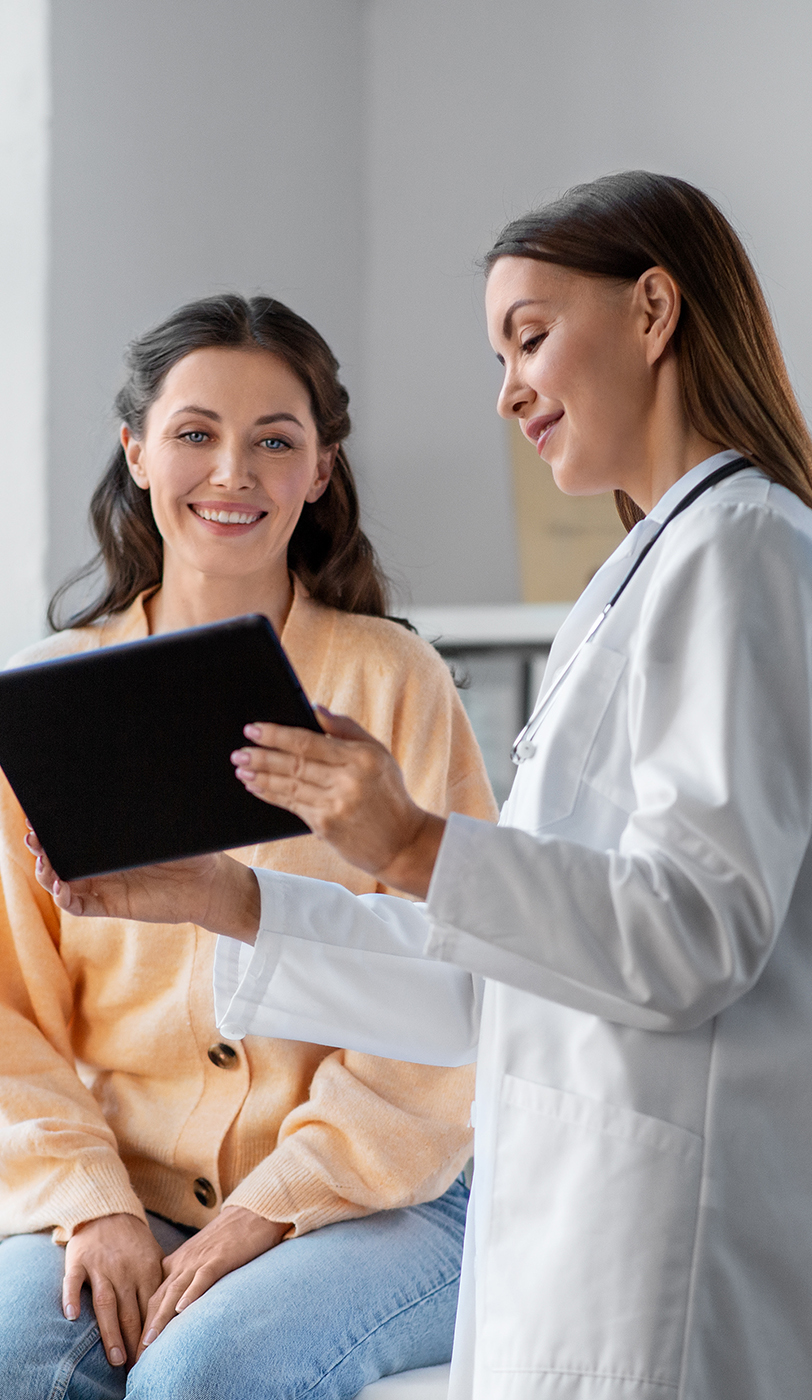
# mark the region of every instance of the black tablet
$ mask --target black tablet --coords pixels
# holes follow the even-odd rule
[[[271,721],[318,731],[320,727],[269,621],[260,615],[245,617],[0,672],[0,764],[59,876],[66,880],[301,834],[310,830],[302,820],[249,794],[234,774],[230,753],[245,743],[242,726],[253,721]]]

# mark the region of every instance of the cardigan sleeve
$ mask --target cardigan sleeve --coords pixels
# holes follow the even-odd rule
[[[50,898],[35,881],[33,860],[24,847],[25,826],[23,814],[4,776],[0,773],[0,1052],[0,1235],[54,1229],[57,1242],[65,1242],[81,1222],[119,1212],[146,1218],[117,1151],[115,1138],[96,1101],[77,1074],[69,1033],[74,996],[59,951],[59,916]]]
[[[242,1181],[225,1203],[247,1207],[269,1219],[291,1222],[297,1235],[331,1222],[432,1199],[446,1190],[471,1153],[470,1107],[474,1088],[474,1066],[444,1067],[410,1063],[340,1048],[325,1058],[315,1072],[308,1099],[288,1114],[281,1127],[277,1149]],[[492,822],[497,812],[482,758],[447,668],[434,651],[408,637],[410,662],[404,683],[396,694],[391,719],[390,747],[403,768],[407,787],[421,805],[442,815],[456,809]]]

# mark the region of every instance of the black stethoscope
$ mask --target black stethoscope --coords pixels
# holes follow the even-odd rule
[[[689,492],[668,516],[645,546],[617,589],[593,623],[549,689],[542,697],[533,713],[513,744],[511,755],[512,762],[518,766],[522,762],[533,757],[536,751],[533,740],[540,724],[547,713],[551,703],[573,666],[577,658],[599,629],[646,557],[671,521],[703,494],[729,476],[752,465],[747,459],[740,457],[719,467]]]

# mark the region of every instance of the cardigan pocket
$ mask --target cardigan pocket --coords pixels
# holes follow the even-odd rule
[[[577,1377],[604,1378],[600,1396],[664,1400],[663,1387],[678,1386],[698,1206],[703,1140],[682,1127],[617,1106],[505,1074],[501,1096],[492,1207],[485,1266],[485,1318],[482,1334],[485,1364],[492,1370],[554,1374],[570,1380],[578,1397]]]

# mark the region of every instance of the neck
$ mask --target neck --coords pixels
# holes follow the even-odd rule
[[[282,632],[293,601],[293,590],[285,559],[272,573],[243,577],[222,577],[209,575],[184,567],[170,552],[166,551],[161,588],[144,604],[151,635],[179,630],[224,620],[237,616],[256,613],[264,615],[269,619],[278,635]]]
[[[676,357],[671,355],[658,368],[636,459],[629,459],[628,482],[622,486],[646,515],[671,486],[694,467],[726,446],[705,437],[692,426],[685,413],[679,381]]]

